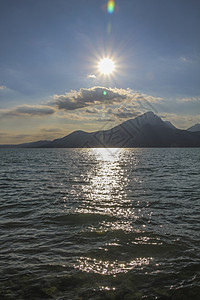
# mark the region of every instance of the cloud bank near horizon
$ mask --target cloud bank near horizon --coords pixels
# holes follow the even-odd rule
[[[105,113],[105,109],[107,113],[108,114],[115,116],[115,110],[117,106],[121,106],[121,112],[117,116],[123,118],[135,116],[135,111],[133,114],[133,110],[137,107],[137,110],[141,109],[141,113],[143,112],[145,103],[149,106],[146,110],[153,108],[154,112],[156,109],[152,105],[162,100],[162,98],[145,95],[135,92],[130,89],[107,88],[98,86],[95,86],[87,89],[85,88],[80,89],[79,91],[73,90],[64,94],[58,95],[53,95],[51,99],[47,103],[38,105],[26,105],[26,104],[11,108],[12,109],[0,109],[0,117],[18,117],[16,116],[30,117],[47,116],[62,112],[66,117],[69,116],[69,119],[72,119],[74,111],[78,115],[80,111],[82,115],[88,115],[102,113],[102,106]],[[106,110],[105,107],[110,107]],[[77,119],[74,114],[75,119]],[[124,112],[122,115],[122,111]]]
[[[25,120],[28,118],[39,118],[48,119],[54,117],[57,121],[58,124],[60,119],[65,119],[64,123],[69,122],[83,121],[92,123],[96,122],[123,121],[126,119],[134,118],[143,113],[150,110],[157,114],[158,112],[162,113],[162,107],[166,107],[168,104],[168,100],[163,98],[139,93],[128,88],[127,89],[117,88],[108,88],[100,86],[95,86],[88,88],[82,88],[78,91],[74,90],[58,95],[53,95],[46,103],[35,105],[28,105],[26,104],[8,109],[0,109],[0,117],[5,119],[5,117],[14,118],[22,118]],[[193,98],[180,98],[174,100],[172,109],[176,107],[176,105],[183,106],[190,102],[199,103],[199,97]],[[174,110],[173,113],[174,113],[173,117],[179,113]]]

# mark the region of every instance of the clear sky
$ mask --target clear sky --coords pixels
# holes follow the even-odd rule
[[[200,123],[200,0],[122,0],[110,1],[111,8],[109,13],[107,0],[0,0],[0,29],[1,33],[0,50],[0,144],[16,143],[61,137],[79,129],[93,131],[111,127],[144,112],[152,110],[161,117],[171,121],[178,128],[186,129],[196,123]],[[99,61],[106,57],[112,59],[115,66],[114,71],[110,75],[105,75],[100,72],[98,66]]]

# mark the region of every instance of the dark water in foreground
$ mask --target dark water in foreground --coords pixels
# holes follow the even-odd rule
[[[0,214],[1,232],[0,255],[0,299],[170,299],[200,299],[200,251],[199,240],[200,224],[199,220],[200,206],[200,149],[51,149],[0,149]]]

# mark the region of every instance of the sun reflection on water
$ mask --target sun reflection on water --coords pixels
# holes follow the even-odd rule
[[[92,163],[86,174],[87,180],[87,184],[82,185],[81,201],[76,209],[75,213],[86,215],[91,219],[92,215],[95,222],[83,229],[86,239],[91,239],[92,247],[88,256],[85,252],[85,256],[79,258],[75,264],[74,267],[82,271],[92,273],[96,273],[104,275],[114,275],[120,273],[126,273],[135,268],[142,268],[150,264],[152,257],[138,257],[138,252],[131,251],[135,244],[150,243],[153,241],[147,236],[145,236],[145,226],[139,230],[134,224],[142,215],[135,205],[133,200],[127,195],[127,187],[129,183],[129,178],[126,172],[128,168],[123,162],[125,150],[116,148],[98,148],[96,149],[89,149],[92,159]],[[120,254],[120,247],[130,247],[130,253],[124,261],[121,261]],[[102,261],[99,257],[94,258],[96,252],[101,251],[107,255],[103,254]],[[134,183],[138,178],[131,175],[131,179]],[[134,234],[134,240],[130,239]],[[126,156],[126,163],[129,163]],[[133,156],[131,159],[134,161]]]
[[[121,152],[122,154],[123,149],[117,148],[92,148],[91,151],[96,155],[96,159],[98,160],[105,161],[115,161],[119,160],[119,156]]]
[[[124,171],[120,165],[120,157],[123,153],[123,149],[113,148],[97,148],[91,149],[95,162],[96,162],[93,167],[87,175],[89,184],[82,186],[84,198],[81,205],[76,212],[83,213],[96,213],[105,215],[115,216],[133,214],[129,211],[128,202],[125,196],[126,196],[124,188],[126,181],[124,175]]]
[[[89,257],[81,257],[78,261],[79,265],[75,267],[85,272],[91,273],[90,272],[99,274],[104,275],[115,275],[121,273],[126,273],[131,270],[137,267],[141,267],[149,265],[152,260],[152,257],[143,257],[128,261],[122,261],[114,260],[116,261],[101,260],[93,259]]]

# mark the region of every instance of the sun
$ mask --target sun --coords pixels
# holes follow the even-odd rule
[[[98,64],[98,66],[100,73],[102,73],[104,75],[108,75],[112,74],[115,68],[115,65],[112,59],[108,58],[104,58],[100,60]]]

